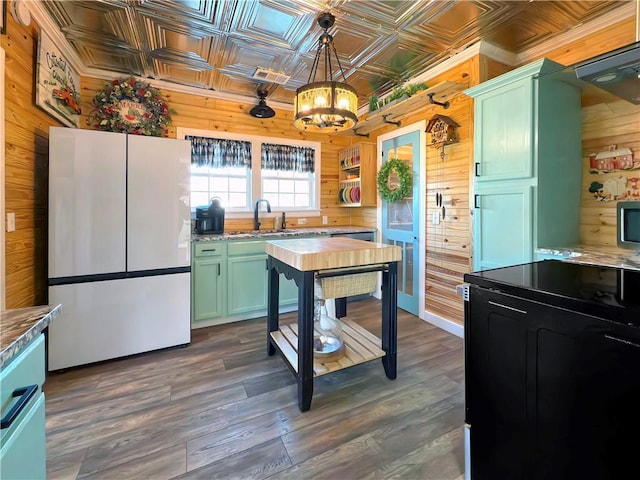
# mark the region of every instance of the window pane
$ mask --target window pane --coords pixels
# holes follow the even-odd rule
[[[265,179],[263,182],[263,192],[267,193],[278,192],[278,184],[279,184],[278,180],[272,179]]]
[[[223,191],[227,192],[228,188],[228,179],[225,177],[210,177],[210,186],[211,190],[218,191],[218,192]]]
[[[284,180],[284,179],[280,181],[280,191],[282,192],[293,193],[294,191],[294,181],[292,180]]]
[[[243,193],[229,193],[227,205],[231,208],[241,208],[246,206],[246,195]]]
[[[282,205],[279,201],[278,195],[275,193],[263,193],[263,197],[262,198],[266,199],[270,204],[272,208],[279,207],[283,206]]]
[[[298,207],[308,207],[310,206],[309,199],[309,195],[307,194],[296,194],[295,197],[295,206]]]
[[[191,178],[191,190],[194,191],[204,191],[208,189],[208,178],[203,176],[197,176],[193,175]]]
[[[296,206],[294,202],[294,195],[292,194],[281,194],[280,197],[280,202],[281,206],[286,207],[292,207]]]
[[[307,181],[296,181],[295,184],[295,192],[301,194],[303,193],[308,194],[309,192],[310,183]]]
[[[240,178],[230,177],[229,180],[229,191],[234,192],[246,192],[247,182],[246,177],[244,178]]]
[[[191,192],[191,207],[194,208],[198,206],[208,205],[209,203],[209,196],[208,192]]]

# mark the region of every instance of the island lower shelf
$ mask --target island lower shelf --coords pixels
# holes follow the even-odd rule
[[[352,321],[345,319],[337,320],[343,332],[345,345],[345,355],[336,362],[322,363],[314,360],[313,370],[314,378],[352,366],[382,357],[386,354],[381,348],[381,340],[370,332]],[[282,325],[278,331],[271,332],[271,337],[294,370],[298,372],[298,324],[289,325]]]

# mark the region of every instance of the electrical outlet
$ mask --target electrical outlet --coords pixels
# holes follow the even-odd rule
[[[327,225],[328,223],[328,216],[324,215],[326,216],[322,216],[322,223],[323,225]]]
[[[434,225],[438,225],[440,222],[440,217],[439,212],[433,212],[432,219],[432,224]]]
[[[6,223],[6,231],[8,232],[12,232],[16,230],[16,228],[15,213],[7,213]]]
[[[307,219],[305,218],[298,218],[297,223],[299,225],[306,225],[307,223]]]

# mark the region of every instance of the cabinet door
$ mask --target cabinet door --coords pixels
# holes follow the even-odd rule
[[[222,257],[211,257],[204,259],[196,259],[194,262],[194,268],[192,274],[193,301],[192,322],[204,321],[223,316],[225,314],[224,303],[224,289],[225,285],[224,276],[224,266],[222,262]]]
[[[502,180],[531,177],[532,173],[533,145],[533,79],[525,78],[478,96],[475,101],[474,159],[476,163],[476,181]]]
[[[260,310],[266,311],[267,305],[267,267],[266,265],[267,255],[263,254],[261,255],[241,256],[228,258],[228,297],[227,301],[228,313],[230,315],[238,314]]]
[[[534,478],[637,478],[637,441],[623,441],[622,436],[631,431],[631,438],[640,426],[637,414],[637,401],[640,396],[640,376],[637,369],[640,364],[640,333],[634,328],[559,309],[546,308],[539,317],[540,327],[536,333],[535,395],[532,399],[531,417],[535,420],[535,445]]]
[[[533,251],[532,239],[533,235],[532,204],[533,190],[532,186],[519,186],[512,183],[510,185],[486,187],[482,186],[477,187],[475,198],[474,221],[474,270],[481,270],[523,263],[532,261]]]
[[[469,293],[471,299],[466,303],[465,342],[465,356],[467,419],[471,426],[471,471],[473,479],[519,479],[524,477],[523,465],[527,464],[528,446],[528,431],[527,402],[528,380],[527,372],[530,314],[512,299],[505,299],[472,286]]]

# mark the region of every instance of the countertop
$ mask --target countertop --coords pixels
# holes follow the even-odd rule
[[[61,305],[46,305],[40,306],[6,310],[0,313],[0,368],[2,368],[13,358],[32,340],[44,330],[49,325],[52,320],[58,316],[61,310]]]
[[[581,245],[567,247],[541,248],[536,249],[536,253],[555,256],[560,260],[576,263],[640,270],[640,251],[625,249],[614,247],[601,247]]]
[[[302,236],[328,235],[373,232],[377,229],[370,227],[346,227],[326,227],[304,228],[290,228],[278,231],[267,229],[256,231],[230,231],[223,234],[200,234],[192,233],[191,238],[193,242],[200,241],[217,241],[254,238],[286,238]]]
[[[328,238],[320,238],[277,240],[268,241],[265,249],[267,254],[300,271],[331,269],[377,264],[402,260],[402,252],[400,247],[354,239],[346,237],[330,237]]]

